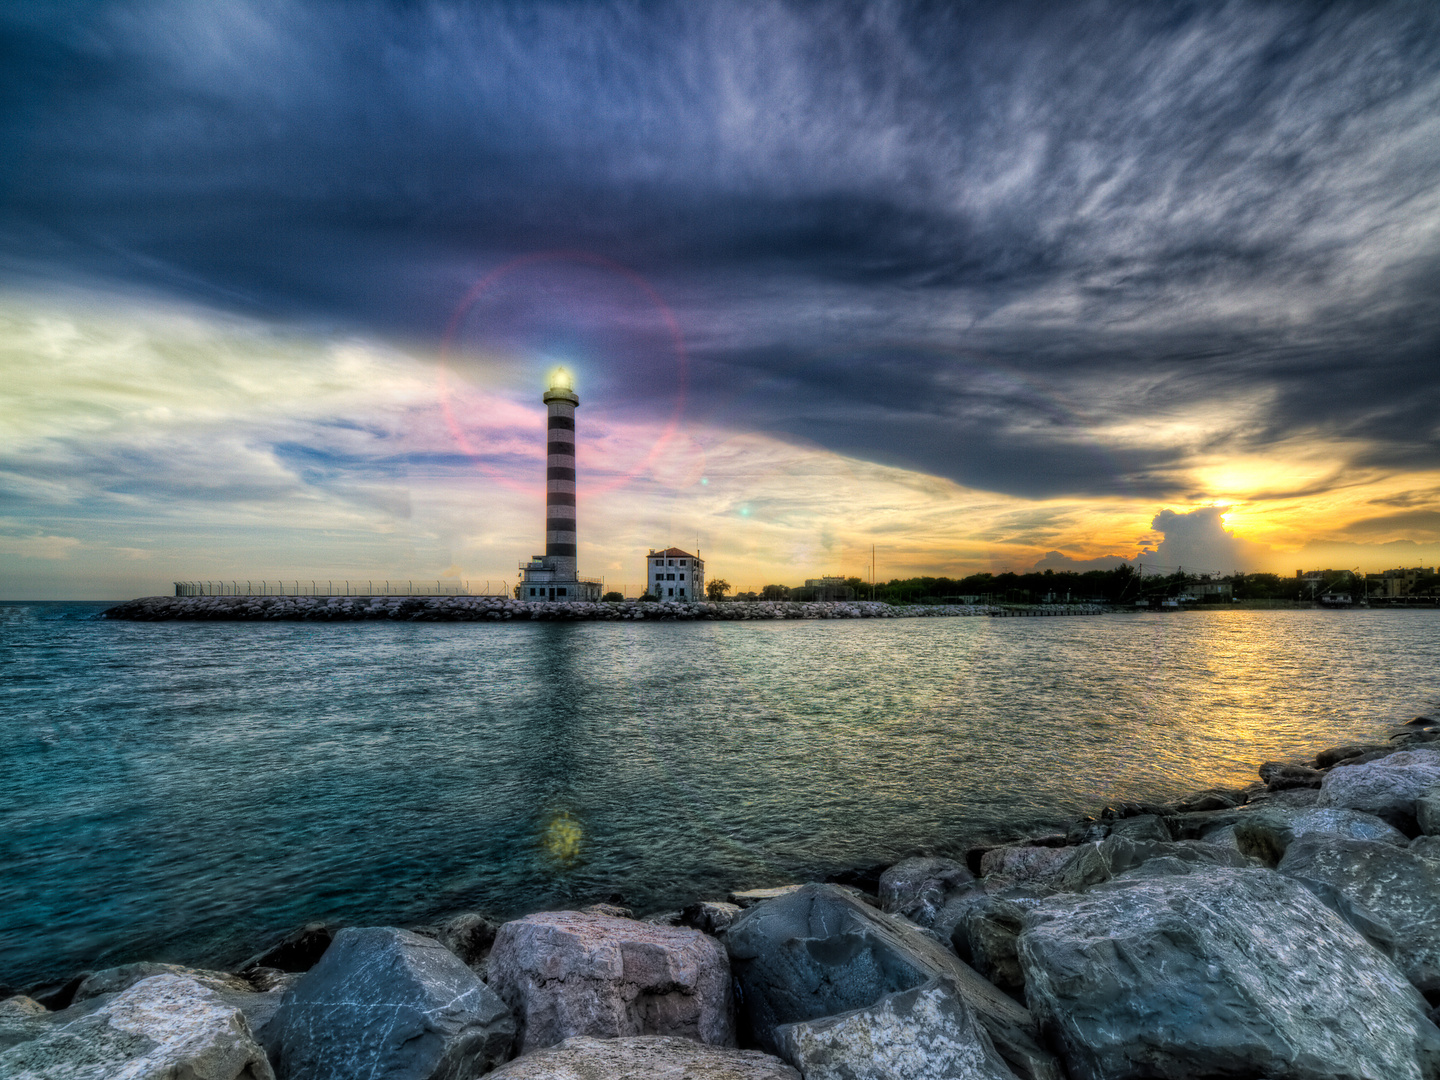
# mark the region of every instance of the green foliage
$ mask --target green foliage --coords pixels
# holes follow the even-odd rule
[[[657,602],[658,598],[650,593],[646,592],[637,599],[641,602]]]
[[[601,601],[608,602],[622,602],[624,598],[622,593],[617,591],[611,591],[604,594]]]
[[[780,601],[788,599],[790,595],[790,589],[783,585],[774,584],[764,585],[761,595],[763,599],[769,601]]]
[[[718,602],[724,599],[725,593],[731,591],[732,587],[729,582],[723,579],[715,578],[707,582],[705,591],[709,600]]]

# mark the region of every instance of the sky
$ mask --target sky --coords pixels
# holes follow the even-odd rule
[[[498,591],[544,543],[542,388],[557,364],[572,370],[579,395],[580,572],[636,592],[649,546],[700,547],[710,573],[743,588],[840,572],[877,577],[1100,567],[1126,561],[1215,572],[1440,564],[1440,8],[1432,3],[535,3],[17,2],[0,7],[0,599],[115,598],[170,591],[174,579],[461,581]]]

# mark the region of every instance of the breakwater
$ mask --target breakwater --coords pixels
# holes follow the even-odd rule
[[[182,597],[159,596],[132,600],[104,611],[105,618],[144,621],[200,620],[239,621],[338,621],[381,620],[439,622],[525,620],[548,621],[721,621],[954,617],[1014,614],[1015,609],[983,605],[892,605],[880,602],[705,602],[683,603],[643,602],[532,602],[495,597],[441,596],[322,597],[302,596],[216,596]],[[1033,611],[1048,614],[1099,614],[1103,609],[1094,605],[1054,605]]]
[[[1304,761],[1265,762],[1248,786],[1208,788],[1163,801],[1118,803],[1009,843],[973,846],[957,859],[922,854],[809,882],[773,882],[646,915],[610,902],[498,920],[473,909],[413,927],[306,925],[224,972],[145,962],[87,972],[0,1002],[0,1075],[40,1079],[65,1075],[202,1075],[220,1080],[301,1080],[356,1075],[554,1080],[579,1075],[667,1075],[772,1080],[868,1075],[900,1080],[969,1076],[995,1080],[1185,1080],[1221,1076],[1262,1076],[1284,1080],[1431,1080],[1440,1074],[1440,1032],[1431,1003],[1440,988],[1440,726],[1419,716],[1384,740],[1331,747]]]

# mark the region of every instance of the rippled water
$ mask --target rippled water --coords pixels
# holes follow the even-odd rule
[[[1129,798],[1160,797],[1212,784],[1249,782],[1259,762],[1389,733],[1395,721],[1435,707],[1440,694],[1440,615],[1424,612],[1227,611],[1039,619],[946,619],[761,623],[267,624],[133,624],[93,620],[98,605],[0,605],[0,981],[16,985],[139,957],[232,964],[269,936],[308,919],[408,923],[469,905],[505,914],[621,896],[642,911],[925,850],[956,853],[978,838]]]

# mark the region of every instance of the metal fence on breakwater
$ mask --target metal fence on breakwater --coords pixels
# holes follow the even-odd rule
[[[352,581],[287,579],[283,580],[232,580],[174,581],[175,597],[226,596],[306,596],[330,597],[341,596],[509,596],[508,582],[502,580],[498,582],[486,581],[482,590],[473,587],[479,583],[470,581],[422,580],[378,580]],[[499,591],[492,591],[492,586],[499,584]]]

